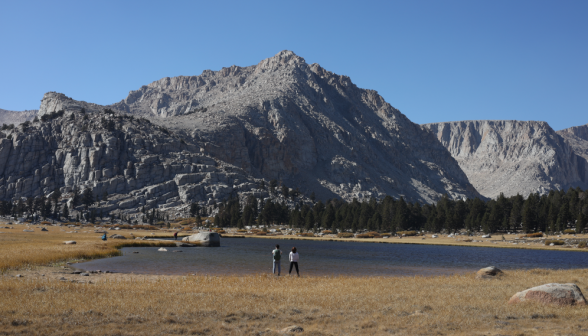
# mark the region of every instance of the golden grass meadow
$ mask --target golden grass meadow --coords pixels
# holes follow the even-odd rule
[[[516,292],[546,283],[576,283],[585,293],[588,288],[588,270],[545,270],[507,271],[499,279],[477,280],[474,273],[449,276],[425,277],[275,277],[269,274],[241,276],[173,276],[99,273],[83,277],[73,273],[66,261],[118,255],[117,244],[146,244],[142,241],[101,241],[92,228],[84,228],[73,234],[68,228],[48,226],[48,231],[22,232],[24,226],[15,224],[14,229],[0,229],[0,335],[279,335],[283,328],[296,324],[304,329],[302,335],[588,335],[588,306],[559,307],[527,303],[508,306],[507,301]],[[130,238],[131,231],[135,235],[151,235],[148,231],[120,230],[116,232]],[[65,240],[76,240],[77,245],[63,245]]]

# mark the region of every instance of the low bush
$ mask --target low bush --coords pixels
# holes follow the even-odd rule
[[[245,233],[248,231],[243,229],[238,229],[237,232],[240,233]]]
[[[267,235],[267,232],[259,231],[254,233],[256,234],[254,235],[261,235],[259,236],[266,235]]]
[[[582,241],[578,243],[578,247],[581,248],[585,248],[587,247],[587,243],[586,241]]]
[[[532,233],[526,234],[520,237],[521,238],[536,238],[543,237],[543,233],[539,232],[535,233]]]
[[[306,233],[299,233],[296,235],[303,237],[313,237],[315,236],[314,233],[308,232]]]
[[[334,233],[330,230],[325,230],[321,232],[324,234],[330,234]]]
[[[350,238],[354,237],[354,234],[353,233],[345,232],[340,232],[342,233],[338,233],[337,237],[342,238]]]
[[[364,234],[359,234],[354,237],[358,238],[374,238],[374,235],[367,233],[362,233]]]
[[[47,224],[51,224],[51,222],[47,221],[43,221],[39,223],[41,224],[45,224],[46,225]]]
[[[384,237],[389,237],[393,234],[389,233],[381,233],[380,235]]]
[[[562,232],[565,234],[575,234],[576,232],[576,230],[574,229],[567,229]]]
[[[565,242],[562,240],[551,240],[547,239],[546,241],[545,239],[545,245],[549,245],[553,243],[555,245],[564,245]]]
[[[396,233],[400,236],[416,236],[418,234],[417,231],[399,231]]]

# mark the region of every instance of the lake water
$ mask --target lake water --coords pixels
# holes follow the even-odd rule
[[[270,273],[272,269],[272,257],[271,252],[277,243],[283,252],[282,261],[282,275],[287,275],[289,266],[288,254],[293,246],[297,247],[300,256],[299,265],[301,275],[405,276],[424,275],[442,275],[476,271],[482,267],[495,266],[501,269],[530,269],[534,268],[555,269],[588,268],[588,253],[569,251],[559,251],[473,247],[394,244],[299,240],[280,240],[248,238],[242,239],[226,238],[221,240],[221,247],[193,247],[187,248],[167,247],[168,252],[159,252],[157,248],[150,247],[138,248],[122,248],[123,256],[95,260],[77,264],[76,267],[86,270],[96,270],[143,274],[199,274],[214,275]],[[183,253],[173,253],[174,249]]]

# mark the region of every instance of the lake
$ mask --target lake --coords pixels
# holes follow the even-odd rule
[[[131,248],[122,248],[123,256],[94,260],[74,265],[85,270],[97,270],[141,274],[191,274],[216,275],[271,273],[272,267],[272,257],[271,252],[277,243],[283,252],[282,261],[282,275],[287,275],[289,266],[288,254],[293,246],[297,247],[300,256],[299,265],[301,275],[323,276],[328,275],[383,276],[445,275],[475,271],[483,267],[494,266],[504,270],[541,268],[550,269],[588,268],[588,254],[584,252],[475,247],[420,245],[298,240],[288,240],[252,238],[239,239],[227,238],[221,240],[221,247],[191,247],[187,248],[167,247],[168,252],[159,252],[155,247]],[[183,252],[171,252],[175,250]]]

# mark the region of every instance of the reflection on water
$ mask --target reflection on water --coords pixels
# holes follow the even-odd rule
[[[75,266],[87,270],[106,270],[128,273],[159,274],[206,274],[211,275],[265,273],[272,272],[272,257],[271,252],[277,243],[283,252],[282,263],[282,275],[287,274],[289,265],[288,254],[292,246],[296,246],[300,255],[299,263],[301,275],[341,275],[368,276],[381,275],[402,276],[450,274],[473,271],[488,266],[495,266],[501,269],[518,269],[541,268],[553,269],[588,268],[588,254],[579,252],[447,246],[365,243],[348,242],[256,239],[257,238],[235,239],[221,239],[221,247],[211,248],[200,247],[184,248],[167,248],[169,252],[158,252],[156,248],[123,248],[123,256],[96,260],[78,264]]]

